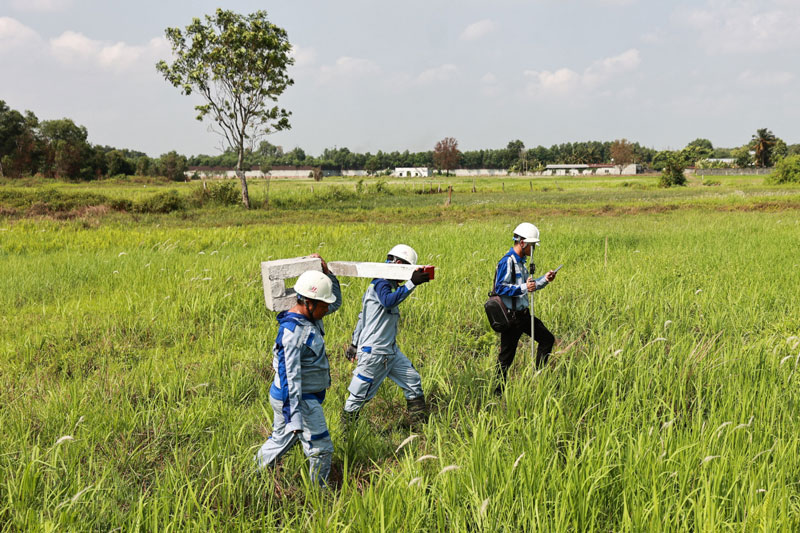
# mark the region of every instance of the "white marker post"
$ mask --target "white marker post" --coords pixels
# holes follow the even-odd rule
[[[262,277],[266,307],[271,311],[282,311],[291,308],[296,302],[296,292],[292,289],[287,289],[284,280],[300,276],[304,272],[310,270],[322,271],[322,264],[319,258],[306,256],[301,257],[261,262]],[[420,266],[391,263],[380,263],[338,261],[326,263],[329,269],[336,277],[380,278],[405,281],[410,280],[413,273]]]

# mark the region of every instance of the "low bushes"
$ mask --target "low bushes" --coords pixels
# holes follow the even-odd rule
[[[774,170],[767,179],[768,183],[780,184],[791,183],[800,183],[800,155],[795,155],[784,158],[776,164]]]

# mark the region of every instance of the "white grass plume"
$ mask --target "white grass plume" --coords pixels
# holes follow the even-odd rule
[[[483,516],[486,514],[490,500],[491,499],[487,498],[482,502],[480,509],[480,515]]]
[[[726,426],[733,424],[733,422],[732,421],[728,421],[723,423],[715,430],[717,434],[717,438],[719,438],[720,437],[723,430]]]
[[[397,448],[395,451],[395,455],[396,454],[405,446],[410,443],[419,436],[415,434],[412,434],[403,441],[401,443]]]
[[[452,464],[454,465],[449,465],[443,468],[439,473],[440,474],[444,474],[444,473],[460,469],[461,467],[458,465]]]
[[[416,460],[416,462],[422,462],[428,460],[433,460],[438,459],[438,457],[434,455],[423,455]]]
[[[62,436],[56,441],[54,446],[58,446],[64,442],[76,440],[70,435],[65,435],[63,436]]]
[[[512,468],[512,471],[516,469],[524,456],[525,456],[525,452],[522,452],[515,461]]]
[[[752,414],[748,422],[737,425],[733,430],[734,431],[747,427],[751,427],[754,417]]]

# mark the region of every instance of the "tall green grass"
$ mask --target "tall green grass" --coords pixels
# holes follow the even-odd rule
[[[9,220],[0,223],[0,429],[0,529],[11,531],[88,530],[294,530],[298,531],[537,530],[659,531],[796,530],[800,527],[800,340],[800,211],[730,212],[698,209],[654,214],[597,217],[549,214],[533,219],[543,233],[535,258],[540,272],[565,263],[557,281],[535,297],[535,310],[560,340],[550,368],[534,373],[526,337],[521,342],[504,397],[492,395],[497,342],[481,310],[497,259],[507,250],[517,215],[487,215],[480,220],[383,223],[326,223],[256,223],[219,227],[210,219],[191,229],[171,215],[133,221],[113,219],[89,227],[79,221]],[[344,279],[344,307],[325,321],[334,382],[324,406],[336,448],[331,490],[320,493],[308,484],[306,460],[298,448],[289,454],[278,472],[255,473],[252,455],[270,432],[271,346],[276,333],[275,316],[264,308],[258,262],[319,252],[328,260],[380,261],[397,241],[414,246],[422,262],[438,266],[436,279],[403,303],[400,346],[418,368],[433,412],[429,423],[411,431],[404,422],[402,393],[389,381],[367,407],[353,437],[345,444],[338,421],[352,367],[343,356],[368,280]],[[397,450],[412,431],[419,436]]]

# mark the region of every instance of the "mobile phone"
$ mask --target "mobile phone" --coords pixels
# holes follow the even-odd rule
[[[429,275],[429,280],[433,280],[435,276],[435,266],[429,265],[423,266],[423,271]]]

